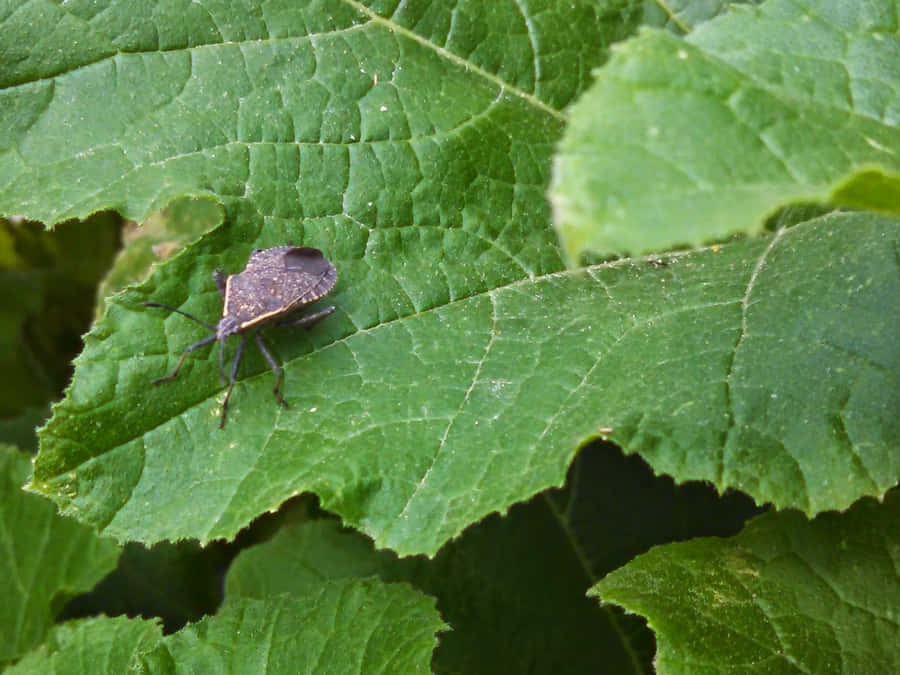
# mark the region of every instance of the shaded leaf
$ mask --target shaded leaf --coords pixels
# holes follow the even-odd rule
[[[637,455],[625,456],[613,444],[594,442],[581,450],[571,468],[566,490],[549,492],[548,498],[559,515],[560,523],[567,528],[570,545],[576,548],[579,556],[589,567],[594,579],[598,579],[654,546],[701,536],[728,536],[739,532],[747,519],[760,513],[750,498],[739,492],[729,491],[720,496],[710,483],[689,482],[679,486],[667,475],[654,475],[652,469]]]
[[[677,34],[687,33],[700,24],[722,14],[726,13],[732,5],[743,4],[761,4],[762,0],[737,1],[723,0],[667,0],[663,3],[646,0],[643,7],[643,25],[664,27]]]
[[[221,576],[230,558],[223,544],[213,544],[203,549],[193,541],[183,541],[176,544],[163,542],[149,549],[137,544],[126,544],[115,569],[89,592],[73,598],[58,618],[63,620],[100,614],[110,616],[125,615],[133,617],[161,618],[165,633],[172,633],[191,621],[197,621],[207,614],[214,614],[221,601]]]
[[[40,497],[22,492],[21,487],[29,474],[29,457],[12,448],[0,445],[0,542],[2,546],[0,557],[0,576],[4,581],[4,601],[0,605],[0,665],[9,663],[42,642],[48,629],[67,598],[76,593],[89,589],[115,566],[119,551],[114,542],[96,537],[87,527],[72,520],[59,517],[52,503]]]
[[[422,557],[399,559],[390,552],[375,552],[368,539],[340,528],[336,522],[323,520],[284,528],[270,541],[240,553],[230,569],[226,581],[226,604],[240,597],[265,598],[282,592],[303,595],[331,580],[376,575],[387,581],[406,581],[437,599],[439,611],[453,630],[442,635],[434,659],[434,672],[461,673],[534,672],[594,673],[604,669],[614,672],[648,672],[653,643],[641,622],[615,611],[604,611],[592,604],[584,595],[593,580],[544,496],[514,507],[504,519],[493,515],[444,548],[432,561]]]
[[[606,573],[655,544],[702,534],[734,534],[754,511],[748,498],[736,494],[717,499],[711,486],[695,484],[676,487],[668,477],[656,477],[639,457],[625,457],[611,444],[594,444],[582,450],[570,471],[565,490],[552,490],[513,507],[506,517],[490,516],[445,546],[432,561],[422,557],[399,559],[392,552],[374,552],[371,541],[330,521],[295,523],[276,534],[271,540],[242,552],[230,567],[226,581],[226,597],[265,597],[281,593],[303,593],[329,579],[377,575],[385,581],[406,581],[436,598],[440,613],[453,629],[442,636],[432,664],[436,672],[494,673],[499,672],[650,672],[654,644],[642,622],[616,612],[605,612],[584,602],[587,589]]]
[[[900,494],[893,492],[882,505],[866,499],[844,514],[822,514],[810,523],[798,513],[767,514],[749,524],[743,533],[730,539],[705,539],[659,547],[607,576],[591,592],[598,597],[644,615],[658,636],[657,672],[784,672],[853,673],[896,672],[900,666],[897,608],[900,604]]]
[[[81,222],[67,223],[57,231],[48,232],[37,223],[0,220],[0,328],[0,424],[0,441],[12,442],[24,449],[32,449],[36,443],[34,429],[48,417],[50,402],[59,396],[72,375],[71,361],[82,347],[81,336],[89,327],[96,286],[108,267],[118,245],[121,220],[115,214],[101,213]]]
[[[436,633],[446,628],[434,607],[433,601],[403,584],[384,584],[374,579],[326,581],[300,598],[281,597],[262,600],[240,599],[226,603],[216,616],[186,628],[168,638],[168,648],[175,662],[189,663],[202,672],[224,672],[318,673],[326,670],[342,673],[428,672],[432,653],[437,643]]]
[[[200,673],[282,673],[287,674],[331,672],[340,673],[426,672],[437,640],[435,633],[445,628],[429,599],[401,584],[386,585],[373,580],[327,582],[301,598],[269,598],[264,601],[245,599],[231,603],[217,614],[161,639],[159,626],[149,621],[118,618],[101,618],[76,621],[56,627],[46,645],[26,657],[11,673],[80,673],[88,663],[92,672],[116,674],[133,670],[149,673],[195,672]]]
[[[13,675],[83,675],[86,671],[96,675],[119,675],[123,673],[139,671],[141,662],[147,654],[157,648],[161,635],[161,630],[157,623],[150,621],[103,617],[62,624],[52,629],[45,644],[38,649],[28,654],[18,663],[4,672]]]
[[[838,201],[854,207],[900,212],[900,37],[897,33],[897,0],[877,0],[848,12],[844,3],[831,0],[770,0],[758,7],[736,6],[726,15],[701,25],[683,40],[652,29],[618,47],[590,90],[571,108],[571,121],[560,147],[551,191],[556,223],[567,255],[574,261],[586,250],[606,255],[624,252],[637,253],[720,239],[735,232],[758,233],[767,216],[790,203]]]

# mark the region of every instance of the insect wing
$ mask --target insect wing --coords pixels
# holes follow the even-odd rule
[[[226,283],[226,293],[224,316],[234,316],[242,330],[261,323],[318,300],[332,289],[336,281],[336,269],[317,249],[285,246],[254,251],[245,268],[240,274],[229,276]]]
[[[318,249],[306,247],[292,247],[283,256],[285,271],[284,283],[286,290],[286,296],[293,292],[295,300],[292,304],[292,309],[314,302],[328,294],[336,284],[337,276],[336,268]]]

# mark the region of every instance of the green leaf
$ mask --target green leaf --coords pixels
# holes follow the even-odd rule
[[[138,671],[142,660],[157,647],[163,633],[156,622],[130,619],[123,617],[100,617],[58,625],[50,631],[47,641],[38,649],[28,654],[14,666],[5,671],[8,675],[82,675],[87,672],[97,675],[116,675]]]
[[[769,277],[768,243],[747,243],[664,262],[635,261],[564,275],[546,223],[549,152],[564,126],[558,108],[578,95],[606,37],[624,29],[620,15],[613,21],[578,3],[533,18],[497,51],[487,28],[523,26],[518,6],[499,4],[482,14],[451,13],[447,4],[402,8],[390,16],[340,4],[331,18],[320,6],[293,9],[262,26],[236,10],[217,37],[200,18],[159,16],[169,32],[122,32],[117,42],[134,49],[161,38],[170,49],[137,54],[144,65],[194,60],[186,81],[177,80],[177,103],[147,104],[126,141],[151,143],[131,157],[156,157],[126,179],[146,182],[122,193],[136,211],[202,184],[225,205],[226,223],[165,265],[142,287],[119,296],[91,334],[66,400],[44,432],[33,485],[88,522],[122,539],[229,538],[254,517],[302,491],[314,491],[345,520],[402,553],[433,552],[469,524],[561,480],[579,442],[604,433],[680,480],[701,478],[746,490],[759,500],[814,510],[844,506],[862,494],[881,494],[898,472],[885,446],[895,431],[887,415],[893,353],[879,329],[887,319],[873,308],[889,296],[892,259],[878,241],[893,225],[874,221],[859,235],[838,227],[835,246],[811,234],[777,235],[771,252],[794,273],[812,278],[815,290],[796,286],[795,276]],[[222,304],[208,275],[216,268],[239,272],[252,248],[291,241],[322,247],[338,266],[337,313],[310,333],[279,335],[275,346],[286,367],[288,412],[274,406],[266,364],[255,353],[246,358],[226,431],[215,430],[219,404],[215,356],[189,359],[178,380],[153,388],[147,382],[169,371],[178,352],[204,334],[193,323],[138,305],[151,297],[213,321]],[[61,154],[78,138],[85,142],[73,156],[90,162],[93,135],[107,134],[106,125],[87,126],[66,142],[54,144],[43,112],[38,123],[22,126],[21,148]],[[73,50],[65,67],[33,62],[21,72],[66,80],[76,96],[108,62]],[[274,114],[245,117],[227,106],[259,102],[246,89],[249,69],[260,97],[280,95],[285,105],[261,108]],[[764,346],[741,332],[756,319],[766,328],[786,321],[784,344]],[[793,363],[835,368],[837,385],[792,378]],[[39,199],[65,162],[49,163],[25,173],[44,176],[25,197]],[[114,199],[74,180],[83,204]],[[224,146],[192,137],[224,130],[238,138]],[[125,47],[112,58],[120,75],[137,65]],[[801,313],[776,298],[792,292],[816,311]],[[172,83],[142,66],[148,93]],[[114,3],[94,23],[112,22],[130,12]],[[140,125],[166,119],[165,144]],[[768,348],[782,349],[787,367],[771,371]],[[858,287],[841,275],[846,263],[871,285]],[[753,304],[746,289],[770,293],[773,303]],[[538,44],[538,68],[516,51]],[[814,302],[833,286],[841,290],[830,304]],[[221,114],[220,125],[198,124],[208,114]],[[837,309],[861,320],[840,325]],[[223,110],[205,105],[213,90]],[[783,402],[797,395],[801,414]],[[817,342],[823,334],[845,352]],[[556,54],[567,54],[561,73]]]
[[[158,4],[108,0],[85,6],[37,4],[20,0],[7,10],[3,31],[20,39],[5,45],[0,70],[0,104],[7,112],[0,124],[0,213],[19,213],[49,223],[110,208],[138,221],[176,197],[209,194],[226,204],[240,202],[270,221],[313,219],[318,229],[338,225],[359,238],[371,224],[401,228],[412,223],[458,227],[462,209],[507,211],[531,231],[547,210],[542,201],[544,162],[565,121],[560,111],[585,85],[604,45],[631,28],[623,18],[632,2],[618,0],[603,8],[585,0],[560,5],[550,0],[531,2],[527,9],[512,1],[459,6],[452,0],[391,7],[378,2],[342,2],[338,0],[274,5],[246,0],[206,8],[187,0]],[[499,224],[472,225],[476,236]]]
[[[757,241],[745,241],[666,259],[633,260],[528,279],[363,330],[354,330],[345,316],[324,322],[310,345],[305,336],[285,337],[277,343],[285,357],[287,410],[277,407],[271,397],[272,376],[258,357],[236,390],[228,426],[219,431],[215,358],[193,360],[175,383],[149,388],[146,378],[166,371],[178,348],[202,335],[180,316],[164,320],[139,306],[147,291],[135,290],[118,299],[87,340],[72,388],[43,432],[32,487],[52,496],[64,509],[120,539],[230,538],[256,515],[305,490],[319,494],[325,507],[399,553],[432,553],[474,521],[561,482],[578,445],[591,436],[605,436],[679,480],[710,479],[720,490],[739,487],[757,500],[814,512],[845,507],[863,495],[882,495],[900,476],[897,452],[900,358],[891,315],[884,310],[900,292],[895,260],[899,221],[863,215],[839,215],[810,222]],[[335,302],[350,317],[360,302],[349,288]]]
[[[29,473],[29,458],[11,447],[0,445],[0,540],[2,547],[0,558],[0,577],[3,581],[4,600],[0,607],[0,666],[12,661],[42,642],[48,629],[67,598],[76,593],[89,589],[115,566],[119,551],[114,542],[96,537],[86,526],[58,516],[53,504],[42,498],[24,493],[21,488]]]
[[[386,585],[373,579],[366,580],[325,582],[302,598],[243,599],[229,604],[216,614],[160,640],[160,627],[149,621],[107,618],[84,620],[56,627],[47,644],[24,659],[10,673],[81,673],[89,663],[91,672],[116,674],[135,670],[148,673],[194,672],[199,673],[319,673],[324,671],[339,673],[429,672],[428,666],[437,641],[435,633],[445,628],[431,601],[403,584]],[[96,669],[94,664],[104,664],[104,669]]]
[[[704,539],[658,547],[604,578],[591,593],[644,615],[658,636],[657,672],[776,672],[855,673],[896,672],[900,666],[897,610],[900,605],[900,493],[893,492],[881,505],[866,499],[844,514],[822,514],[811,522],[794,512],[765,515],[748,525],[743,533],[730,539]]]
[[[433,601],[403,584],[384,584],[375,579],[326,581],[301,598],[280,597],[261,600],[243,599],[228,603],[215,615],[168,638],[168,648],[174,661],[193,665],[197,672],[212,673],[268,672],[277,673],[318,673],[326,670],[337,673],[428,672],[432,653],[437,643],[436,632],[447,629],[434,607]]]
[[[302,595],[315,591],[324,581],[370,577],[399,564],[397,556],[390,551],[375,551],[370,540],[350,530],[343,529],[331,518],[306,522],[289,523],[279,529],[269,540],[240,552],[229,567],[225,582],[225,602],[232,602],[239,598],[252,598],[261,599],[282,594]]]
[[[898,0],[875,0],[848,13],[840,0],[771,0],[757,7],[736,6],[726,15],[703,24],[683,40],[652,29],[617,47],[592,88],[571,108],[571,121],[559,149],[551,191],[555,220],[567,255],[574,261],[583,253],[637,253],[720,239],[735,232],[758,233],[768,215],[791,203],[836,201],[855,207],[900,212],[900,37],[897,33]]]

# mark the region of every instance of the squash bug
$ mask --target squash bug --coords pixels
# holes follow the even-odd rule
[[[143,306],[163,308],[185,316],[212,331],[211,335],[185,348],[172,372],[151,382],[155,385],[175,379],[188,354],[218,340],[218,366],[221,386],[225,385],[224,356],[224,343],[231,335],[240,335],[240,341],[231,366],[228,389],[223,403],[219,428],[224,428],[227,408],[246,343],[246,333],[252,329],[257,346],[276,376],[273,392],[279,405],[289,407],[279,391],[284,372],[266,345],[258,329],[265,325],[309,327],[331,314],[336,308],[332,306],[296,319],[290,315],[326,296],[334,288],[337,278],[336,268],[317,248],[282,246],[253,251],[243,271],[226,277],[222,271],[216,270],[212,275],[223,299],[222,317],[215,326],[174,307],[154,302],[143,302]]]

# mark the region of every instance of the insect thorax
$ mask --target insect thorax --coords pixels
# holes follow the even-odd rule
[[[217,339],[221,340],[230,336],[238,333],[240,324],[238,322],[233,316],[225,316],[217,323]]]

